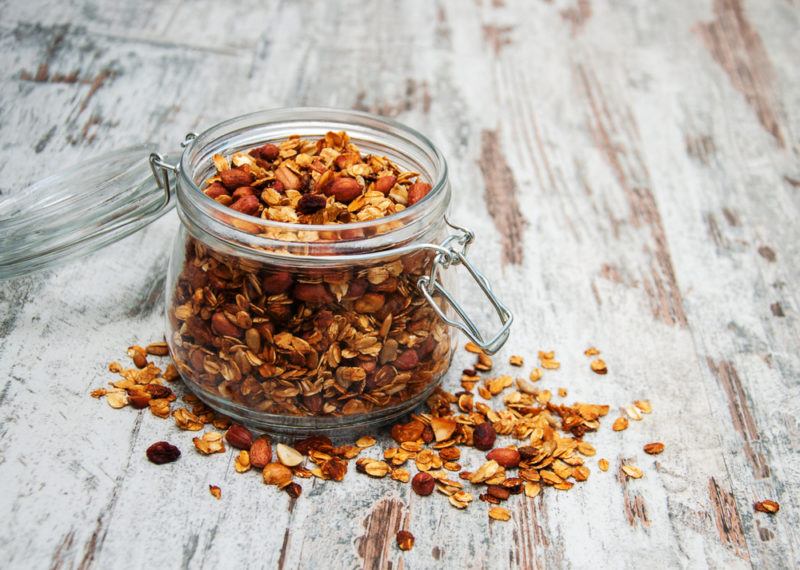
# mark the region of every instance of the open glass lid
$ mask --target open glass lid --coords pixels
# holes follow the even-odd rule
[[[170,190],[169,170],[153,168],[163,164],[163,158],[155,152],[155,145],[140,144],[101,155],[41,180],[21,191],[0,200],[0,279],[24,275],[97,250],[139,230],[165,213],[175,204]]]

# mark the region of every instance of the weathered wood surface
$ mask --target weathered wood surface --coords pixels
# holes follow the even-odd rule
[[[475,228],[481,242],[473,252],[518,316],[505,356],[554,347],[564,366],[544,382],[549,387],[567,386],[575,399],[620,405],[646,396],[656,412],[619,435],[606,428],[590,439],[613,466],[567,493],[547,492],[535,500],[514,501],[512,523],[489,523],[482,503],[460,513],[443,501],[413,496],[408,486],[351,475],[344,484],[309,482],[296,502],[232,471],[231,455],[202,459],[189,449],[187,435],[147,414],[114,410],[87,395],[110,378],[104,366],[131,343],[161,336],[164,270],[178,218],[173,213],[148,229],[78,263],[0,285],[0,568],[222,567],[511,567],[788,567],[800,565],[800,358],[797,353],[800,268],[800,168],[797,133],[800,126],[800,6],[796,0],[718,0],[658,2],[579,0],[516,0],[385,2],[158,1],[1,2],[0,189],[4,197],[56,168],[122,145],[148,139],[173,149],[186,132],[247,111],[276,106],[319,105],[365,109],[399,118],[431,135],[449,159],[455,191],[452,217]],[[157,468],[143,460],[145,447],[164,436],[184,443],[184,459],[170,468]],[[601,379],[591,374],[581,353],[591,343],[602,348],[611,373]],[[625,482],[613,475],[622,458],[636,458],[646,478]],[[405,525],[418,537],[413,552],[400,553],[393,534]],[[782,504],[776,517],[753,513],[753,500],[770,497]],[[668,451],[654,459],[640,452],[643,442],[664,440]],[[455,388],[468,356],[460,353],[446,384]],[[222,486],[222,501],[210,498],[208,483]],[[471,310],[483,311],[478,298],[466,300]]]

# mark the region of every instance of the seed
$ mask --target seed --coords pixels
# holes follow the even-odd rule
[[[614,422],[612,426],[613,431],[622,431],[628,428],[628,419],[623,416],[619,416]]]
[[[209,485],[209,489],[210,493],[215,499],[219,500],[221,499],[221,495],[222,493],[220,487],[219,487],[215,485]]]
[[[759,512],[770,514],[776,514],[780,509],[780,505],[776,501],[770,500],[762,500],[754,503],[754,509]]]
[[[663,452],[665,448],[664,444],[660,442],[653,442],[644,445],[643,450],[647,453],[651,455],[657,455]]]
[[[603,458],[602,458],[598,460],[598,466],[601,471],[605,472],[607,471],[609,467],[609,463],[607,459]]]

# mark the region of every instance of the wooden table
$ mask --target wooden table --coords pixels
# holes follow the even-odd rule
[[[720,0],[657,2],[578,0],[506,0],[383,2],[212,2],[91,0],[83,3],[5,2],[0,30],[2,81],[0,188],[4,197],[67,164],[135,142],[154,141],[164,150],[175,148],[185,133],[245,112],[277,106],[319,105],[361,109],[395,117],[427,133],[448,157],[454,189],[453,218],[475,229],[479,241],[472,254],[517,315],[512,336],[499,362],[518,352],[531,364],[538,349],[556,349],[563,369],[546,374],[542,387],[568,387],[570,400],[609,403],[613,408],[649,397],[655,412],[622,433],[611,432],[609,420],[590,440],[598,449],[590,479],[567,493],[547,489],[536,499],[515,498],[509,523],[488,522],[484,502],[460,513],[440,497],[418,498],[408,486],[351,473],[343,484],[307,480],[299,501],[233,472],[231,454],[204,459],[190,449],[190,435],[146,413],[112,409],[87,394],[112,379],[106,363],[123,358],[126,346],[161,338],[165,268],[178,221],[174,211],[147,229],[77,263],[0,285],[0,568],[253,567],[329,568],[778,567],[800,565],[800,358],[798,352],[800,288],[800,145],[800,6],[796,0]],[[184,458],[161,469],[144,460],[146,446],[165,437],[182,443]],[[593,343],[602,350],[610,374],[594,376],[581,352]],[[416,547],[404,554],[394,546],[395,532],[404,524],[417,536]],[[461,350],[444,385],[454,390],[471,357]],[[615,474],[625,458],[645,469],[644,479],[628,480]],[[768,497],[781,503],[776,516],[753,512],[753,502]],[[646,442],[665,441],[667,451],[654,458],[641,452]],[[476,296],[465,301],[470,310],[489,314]],[[210,482],[224,489],[219,503],[207,492]],[[599,456],[611,460],[608,474],[596,469]]]

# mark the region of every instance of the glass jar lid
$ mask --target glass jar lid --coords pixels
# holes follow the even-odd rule
[[[161,216],[175,205],[169,189],[169,170],[161,170],[161,179],[156,176],[154,161],[163,161],[154,144],[140,144],[100,155],[43,179],[0,202],[0,279],[11,278],[56,265],[71,259],[97,250],[137,231]]]

